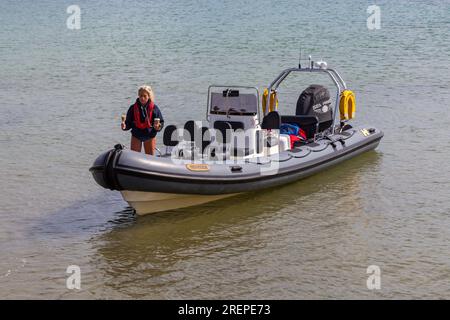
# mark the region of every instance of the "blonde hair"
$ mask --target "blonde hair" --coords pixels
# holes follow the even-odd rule
[[[142,85],[144,86],[140,86],[138,90],[138,95],[142,94],[140,93],[142,92],[146,92],[148,94],[151,101],[154,102],[154,94],[152,89],[151,86],[147,85]]]

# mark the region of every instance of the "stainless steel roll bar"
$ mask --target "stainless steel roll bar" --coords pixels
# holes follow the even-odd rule
[[[328,74],[336,86],[337,90],[336,102],[334,110],[332,128],[332,132],[335,133],[335,128],[336,118],[339,108],[339,99],[342,92],[347,89],[346,83],[345,82],[337,71],[333,69],[314,67],[312,62],[309,68],[291,68],[283,70],[268,87],[268,91],[269,93],[266,98],[266,105],[269,106],[269,98],[271,92],[275,92],[280,84],[285,80],[287,76],[293,72],[306,72],[323,73]],[[269,108],[266,108],[266,113],[265,111],[264,116],[268,113]]]

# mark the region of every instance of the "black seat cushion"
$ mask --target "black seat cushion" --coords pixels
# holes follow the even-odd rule
[[[163,138],[163,142],[165,146],[176,146],[179,142],[179,137],[175,137],[175,141],[173,135],[173,134],[177,129],[178,128],[174,125],[167,125],[164,131]]]
[[[229,122],[225,121],[215,121],[214,124],[214,129],[218,130],[221,134],[222,140],[217,142],[224,143],[228,143],[231,139],[232,126]]]
[[[217,120],[219,121],[215,121],[215,123],[218,122],[228,122],[231,126],[232,130],[236,130],[240,129],[244,130],[244,123],[240,121],[227,121]]]
[[[185,141],[194,141],[196,125],[195,127],[195,122],[194,120],[190,120],[186,122],[184,126],[184,132],[183,137]]]
[[[282,115],[281,117],[281,121],[282,123],[286,123],[297,124],[300,128],[304,130],[306,135],[308,139],[313,138],[316,133],[318,132],[319,128],[319,124],[318,120],[316,116],[304,115],[298,115],[294,116],[288,115]]]
[[[204,127],[204,125],[201,129],[202,135],[202,139],[201,148],[202,152],[204,151],[207,146],[211,143],[211,137],[210,132],[208,127]]]
[[[194,142],[196,147],[201,148],[202,152],[211,142],[211,136],[210,138],[209,128],[205,126],[200,127],[198,126],[199,122],[194,122],[196,121],[190,120],[185,123],[184,128],[184,140],[187,141],[192,141]],[[197,137],[201,137],[201,141],[199,138]]]
[[[281,123],[281,118],[278,112],[274,111],[270,112],[263,118],[261,126],[262,129],[270,130],[271,129],[280,129]]]
[[[244,130],[244,123],[239,121],[227,121],[231,126],[233,130],[237,130],[240,129]]]

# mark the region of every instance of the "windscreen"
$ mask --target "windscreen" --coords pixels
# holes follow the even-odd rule
[[[228,88],[216,88],[211,92],[210,101],[210,114],[234,114],[253,115],[257,114],[258,102],[258,98],[256,89],[252,88],[247,89],[247,88],[232,89]]]

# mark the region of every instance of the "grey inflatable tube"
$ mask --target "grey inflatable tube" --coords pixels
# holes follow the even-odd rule
[[[217,195],[252,191],[277,186],[297,180],[313,174],[362,153],[376,148],[384,134],[378,129],[370,127],[369,131],[362,129],[351,129],[343,134],[334,135],[332,139],[325,139],[267,157],[263,157],[222,162],[202,160],[193,161],[191,160],[173,159],[169,156],[150,156],[140,153],[124,149],[122,145],[117,145],[112,149],[101,154],[94,162],[90,170],[95,180],[100,186],[113,190],[123,190],[188,194]],[[197,167],[193,163],[202,164]]]

